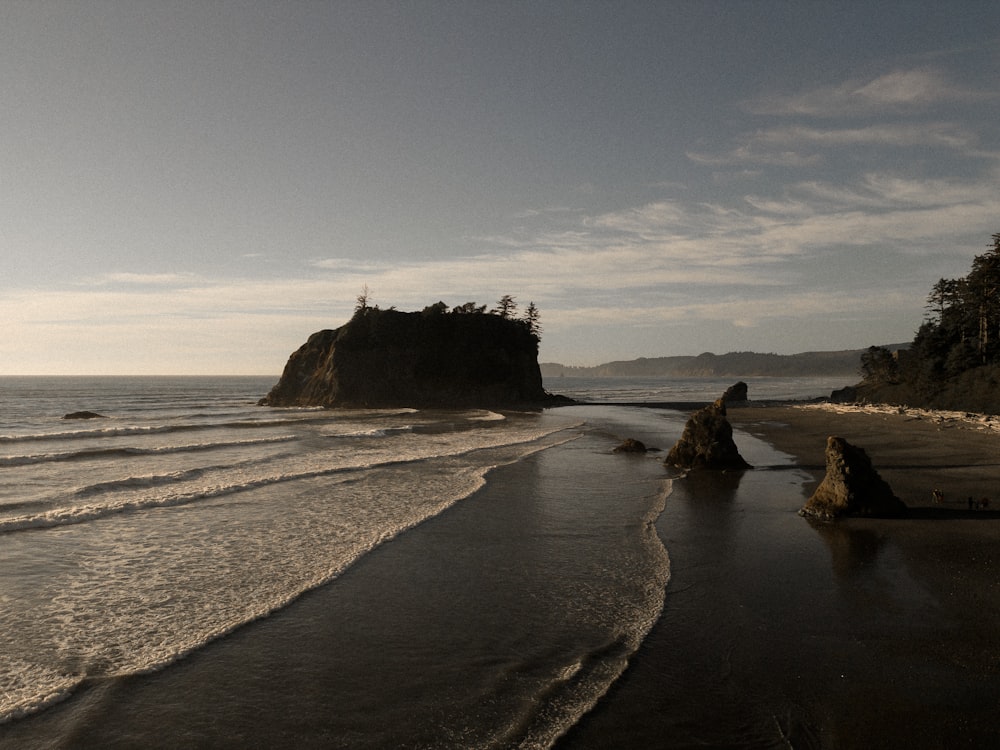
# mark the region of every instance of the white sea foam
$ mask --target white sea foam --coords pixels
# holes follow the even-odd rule
[[[171,484],[187,480],[195,479],[204,475],[207,469],[195,468],[172,472],[167,474],[132,476],[121,479],[97,483],[78,488],[74,494],[79,497],[83,498],[105,492],[128,489],[132,490],[149,488],[165,484]]]
[[[0,671],[0,723],[21,717],[40,710],[67,697],[83,680],[82,675],[61,673],[39,664],[13,659],[5,662],[3,671]]]
[[[327,410],[309,408],[285,413],[275,417],[248,416],[244,418],[229,420],[192,421],[172,419],[166,422],[160,421],[149,424],[122,423],[121,420],[108,420],[113,423],[107,426],[102,419],[102,426],[70,430],[59,430],[41,429],[19,434],[0,435],[0,444],[47,441],[58,442],[67,441],[98,440],[119,437],[143,436],[225,429],[240,430],[252,429],[256,430],[313,424],[324,424],[332,421],[331,413]],[[372,416],[388,417],[412,413],[412,410],[388,410],[384,412],[372,412]],[[338,414],[339,417],[348,417],[357,413]]]
[[[248,466],[243,463],[212,472],[192,472],[187,476],[178,473],[170,487],[159,486],[164,482],[141,477],[118,480],[119,487],[115,488],[113,482],[105,483],[99,502],[77,503],[36,513],[0,519],[0,533],[45,528],[94,521],[114,514],[183,505],[276,484],[332,475],[343,472],[462,454],[495,446],[525,443],[549,433],[551,429],[526,426],[514,431],[472,430],[459,433],[446,433],[435,440],[407,439],[407,431],[385,430],[386,436],[377,446],[367,451],[360,451],[353,444],[343,449],[318,450],[288,457],[278,468],[268,463]],[[76,497],[83,498],[94,493],[76,493]],[[149,491],[137,493],[137,488]]]
[[[655,505],[651,506],[643,522],[641,557],[646,560],[650,570],[644,578],[643,595],[624,611],[618,613],[621,625],[619,649],[613,643],[607,653],[594,660],[590,674],[580,667],[567,671],[564,680],[575,680],[560,700],[555,702],[546,721],[540,722],[527,736],[521,747],[548,748],[569,727],[573,726],[588,712],[593,709],[601,698],[626,669],[629,661],[660,617],[664,607],[666,586],[670,578],[670,558],[655,529],[655,523],[663,511],[673,486],[673,480],[665,479]]]
[[[163,445],[148,447],[129,446],[113,447],[95,447],[69,451],[23,455],[0,456],[0,467],[13,466],[26,466],[34,464],[83,460],[106,457],[154,455],[214,450],[225,448],[248,447],[288,442],[296,440],[295,435],[282,435],[272,437],[242,440],[217,441],[176,445]]]
[[[475,421],[482,421],[486,422],[493,421],[503,421],[508,418],[504,415],[496,412],[488,411],[484,411],[469,416],[469,419]]]
[[[0,722],[38,709],[66,695],[84,676],[133,674],[158,668],[246,622],[262,617],[342,572],[354,560],[401,531],[440,512],[482,486],[486,472],[495,464],[510,462],[560,440],[561,424],[525,421],[509,430],[475,429],[421,437],[407,432],[386,436],[369,449],[305,442],[303,451],[265,463],[133,477],[86,488],[72,505],[1,520],[0,532],[52,528],[43,536],[8,535],[5,539],[26,579],[7,594],[0,615],[0,674],[17,674],[19,688],[9,690],[0,714]],[[66,561],[35,581],[33,559]],[[36,666],[18,655],[38,654]]]

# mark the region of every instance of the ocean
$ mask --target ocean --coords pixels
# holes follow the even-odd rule
[[[687,414],[667,409],[618,406],[614,403],[714,400],[734,380],[552,379],[546,388],[589,403],[539,412],[275,409],[255,406],[277,378],[6,378],[0,388],[0,747],[48,746],[71,723],[73,747],[549,747],[608,692],[659,617],[670,575],[669,549],[654,526],[673,487],[660,455],[622,456],[611,451],[626,436],[666,449],[680,436]],[[748,379],[751,399],[816,397],[846,383],[819,379]],[[104,418],[66,421],[62,415],[79,410],[98,412]]]
[[[851,378],[823,376],[797,377],[766,377],[762,376],[695,378],[631,377],[611,377],[595,378],[570,376],[545,379],[545,388],[550,392],[566,395],[579,401],[605,403],[682,403],[711,402],[720,397],[728,387],[740,380],[748,385],[748,396],[750,401],[805,400],[829,396],[833,391],[852,384]]]

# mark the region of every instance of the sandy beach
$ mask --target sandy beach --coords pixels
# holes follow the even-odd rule
[[[908,506],[932,515],[935,510],[968,510],[968,497],[978,501],[987,498],[995,509],[1000,510],[1000,420],[986,416],[951,412],[939,412],[878,406],[861,407],[816,404],[799,406],[773,406],[730,409],[729,417],[734,426],[764,439],[783,452],[793,455],[801,466],[822,475],[826,437],[838,435],[866,449],[876,468]],[[934,503],[932,496],[934,488],[943,492],[944,504]]]
[[[1000,513],[968,509],[968,497],[1000,498],[1000,438],[988,420],[960,415],[819,406],[770,406],[729,409],[738,445],[756,468],[740,477],[702,476],[678,481],[657,526],[671,555],[672,572],[664,613],[627,672],[599,707],[564,739],[560,748],[663,747],[739,747],[894,748],[995,747],[1000,741],[1000,647],[994,633],[1000,612],[998,572]],[[824,447],[828,435],[839,435],[866,449],[880,473],[914,512],[906,519],[852,519],[830,524],[815,524],[795,515],[824,473]],[[766,465],[753,458],[755,437],[791,457],[787,464]],[[935,487],[943,491],[945,503],[936,504],[931,496]]]

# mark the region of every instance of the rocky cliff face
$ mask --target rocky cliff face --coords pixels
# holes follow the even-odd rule
[[[448,313],[432,307],[419,314],[368,308],[357,313],[348,323],[337,329],[316,332],[291,356],[280,379],[260,404],[272,406],[309,406],[374,408],[407,406],[452,408],[473,407],[538,407],[561,402],[544,391],[537,359],[538,340],[523,322],[485,313]]]

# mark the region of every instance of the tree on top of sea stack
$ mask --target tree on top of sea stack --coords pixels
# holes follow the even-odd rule
[[[496,307],[489,312],[505,319],[514,317],[517,309],[517,304],[514,297],[510,295],[503,295],[498,302]]]
[[[829,521],[844,516],[862,516],[893,517],[906,514],[907,507],[895,494],[874,468],[870,459],[864,450],[837,436],[830,436],[827,441],[826,454],[826,475],[798,514]]]
[[[337,329],[316,332],[289,359],[280,380],[259,404],[271,406],[311,406],[376,408],[408,406],[450,408],[536,408],[570,401],[544,392],[537,358],[539,339],[537,307],[526,320],[512,317],[516,307],[511,296],[506,295],[492,315],[472,301],[450,309],[443,301],[432,304],[417,313],[371,307],[367,288],[359,295],[352,320]]]
[[[532,300],[526,309],[522,320],[528,328],[530,333],[540,340],[542,328],[540,322],[540,314],[537,307]]]
[[[681,437],[670,450],[664,462],[668,465],[686,469],[702,468],[720,470],[741,470],[752,468],[741,456],[734,442],[732,428],[726,417],[725,403],[722,398],[692,415],[687,422]]]

